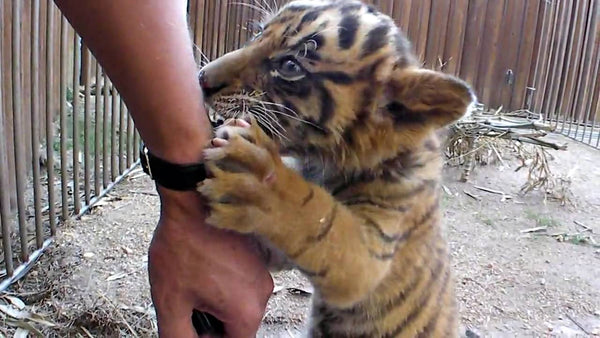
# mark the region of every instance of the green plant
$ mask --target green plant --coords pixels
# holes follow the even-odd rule
[[[548,227],[548,228],[560,226],[561,222],[558,220],[549,215],[544,215],[534,212],[528,209],[525,213],[527,218],[533,221],[535,221],[537,226],[542,227]]]

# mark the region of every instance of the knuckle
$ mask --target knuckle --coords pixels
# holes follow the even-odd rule
[[[259,305],[258,303],[254,304],[247,303],[241,310],[241,318],[245,319],[247,325],[251,326],[255,326],[255,325],[259,326],[264,316],[264,305]]]
[[[232,125],[223,125],[217,129],[215,133],[217,137],[225,139],[229,139],[232,135],[236,134],[236,129],[239,128]]]

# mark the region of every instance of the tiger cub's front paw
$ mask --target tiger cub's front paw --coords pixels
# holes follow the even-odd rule
[[[272,184],[274,183],[276,166],[280,163],[276,146],[254,122],[250,124],[243,120],[229,120],[216,131],[216,138],[212,140],[212,146],[204,151],[204,158],[210,177],[199,185],[198,190],[208,201],[211,211],[207,222],[213,226],[245,233],[255,231],[257,220],[264,219],[264,214],[269,212],[271,206]]]

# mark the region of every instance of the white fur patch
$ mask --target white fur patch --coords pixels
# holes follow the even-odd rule
[[[477,97],[475,93],[473,91],[472,96],[472,100],[470,104],[468,105],[464,115],[460,118],[463,119],[467,118],[471,116],[473,112],[479,109],[480,104]]]
[[[282,161],[285,166],[297,172],[299,172],[302,170],[302,166],[300,162],[297,158],[290,156],[281,156]]]
[[[326,5],[330,3],[329,1],[315,0],[296,0],[288,3],[284,8],[288,7],[305,6],[309,6],[316,7]]]

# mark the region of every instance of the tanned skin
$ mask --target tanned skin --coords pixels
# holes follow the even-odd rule
[[[99,61],[124,99],[140,133],[151,152],[168,161],[182,164],[199,162],[210,134],[201,91],[197,78],[197,66],[194,60],[186,19],[186,1],[182,0],[129,0],[107,1],[54,0]],[[193,309],[211,313],[225,324],[226,337],[254,337],[260,324],[273,284],[270,274],[245,237],[212,228],[205,224],[205,210],[198,193],[172,191],[159,187],[161,206],[160,219],[149,250],[149,271],[152,297],[157,313],[160,337],[197,337],[191,319]]]

